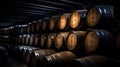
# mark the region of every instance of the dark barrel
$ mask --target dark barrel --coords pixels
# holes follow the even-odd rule
[[[48,26],[47,28],[48,24],[49,18],[44,18],[42,22],[41,23],[41,30],[43,33],[49,31],[47,30]]]
[[[23,58],[24,63],[28,64],[30,61],[30,57],[32,52],[40,49],[41,48],[30,47],[29,49],[28,47],[25,53],[24,51]]]
[[[87,25],[91,27],[100,28],[108,29],[112,27],[112,28],[115,27],[116,24],[118,24],[118,21],[117,23],[114,16],[113,7],[114,6],[104,5],[100,5],[98,6],[94,6],[88,10],[87,17]],[[106,27],[106,25],[107,25],[107,26]]]
[[[68,51],[69,50],[73,50],[71,51],[75,50],[81,50],[82,51],[83,50],[84,38],[86,34],[86,31],[73,31],[68,35],[66,43]],[[79,52],[80,52],[81,51],[79,51]]]
[[[114,51],[113,38],[112,34],[106,30],[91,30],[93,31],[89,31],[87,34],[85,38],[85,46],[84,44],[86,52],[90,53],[88,52],[93,53],[91,52],[95,53],[100,54],[105,54],[105,55],[110,53],[110,54]]]
[[[20,54],[19,52],[20,56],[19,60],[23,62],[24,60],[25,54],[28,49],[33,48],[29,46],[25,46],[20,50]]]
[[[46,39],[46,47],[49,48],[53,48],[54,50],[55,46],[54,41],[55,41],[55,37],[57,33],[52,33],[48,34],[48,35]]]
[[[25,24],[21,26],[21,34],[26,34],[27,32],[27,24]]]
[[[38,46],[39,36],[40,35],[36,34],[34,36],[34,46],[37,47]]]
[[[58,31],[57,30],[57,25],[59,16],[52,16],[49,20],[48,24],[48,28],[50,32]]]
[[[26,35],[22,35],[22,45],[25,45],[25,39]]]
[[[42,34],[40,37],[40,46],[41,48],[45,48],[46,46],[45,47],[46,43],[47,34]]]
[[[86,16],[87,10],[83,9],[85,10],[77,10],[73,11],[69,19],[69,24],[70,28],[75,29],[79,29],[84,28],[85,30],[86,24]]]
[[[19,35],[18,38],[18,45],[22,45],[22,35]]]
[[[55,38],[55,48],[59,50],[64,50],[66,48],[66,44],[65,46],[66,42],[69,32],[61,32],[63,33],[58,33]]]
[[[35,24],[35,31],[36,33],[40,33],[41,29],[41,26],[42,20],[38,20]]]
[[[44,50],[39,50],[35,51],[31,54],[30,59],[29,66],[32,67],[37,67],[42,66],[43,62],[43,57],[46,56],[56,53],[56,51],[49,49],[42,49]]]
[[[33,46],[34,36],[32,33],[30,36],[30,44],[28,45]]]
[[[20,36],[16,36],[15,39],[15,44],[18,45],[19,45],[20,41]],[[7,43],[9,43],[9,36],[7,39]]]
[[[21,25],[16,25],[15,28],[15,34],[18,35],[20,34],[21,30]]]
[[[47,56],[45,56],[44,59],[43,67],[68,67],[71,63],[70,62],[74,60],[75,58],[76,60],[76,55],[73,53],[69,51],[64,51],[62,52],[57,53]]]
[[[31,33],[35,33],[35,29],[36,25],[35,25],[37,21],[33,21],[31,25],[31,31],[30,29]]]
[[[29,45],[30,43],[29,44],[30,40],[29,42],[30,38],[30,36],[31,35],[27,34],[25,40],[26,38],[25,42],[26,40],[25,45]]]
[[[72,62],[71,67],[107,67],[108,63],[108,58],[104,56],[100,55],[90,55],[92,56],[87,56],[80,58],[76,59]]]
[[[28,23],[27,26],[27,31],[26,29],[27,33],[28,34],[29,34],[31,29],[31,24],[33,23]]]
[[[59,30],[62,30],[63,31],[68,29],[69,28],[68,24],[68,20],[70,17],[70,13],[65,13],[61,15],[60,15],[57,26]]]

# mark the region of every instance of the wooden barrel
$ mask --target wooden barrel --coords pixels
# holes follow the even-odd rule
[[[32,33],[30,36],[30,44],[28,45],[33,46],[34,36]]]
[[[38,20],[35,25],[36,28],[35,29],[36,33],[40,33],[41,29],[41,24],[42,20]]]
[[[21,25],[16,25],[15,28],[15,34],[19,35],[21,30]]]
[[[27,26],[27,32],[29,35],[31,28],[31,24],[33,23],[28,23]]]
[[[35,25],[37,21],[33,21],[31,25],[31,33],[35,33],[35,29],[36,25]]]
[[[71,63],[73,64],[69,64],[72,66],[70,67],[108,67],[106,66],[108,62],[108,58],[104,56],[98,55],[90,55],[92,56],[88,56],[76,59]]]
[[[86,31],[73,31],[68,35],[66,43],[68,51],[69,50],[81,50],[82,51],[83,50],[84,38],[86,34]]]
[[[42,49],[44,50],[39,50],[35,51],[31,54],[29,66],[32,67],[37,67],[42,66],[43,62],[43,57],[46,56],[56,53],[56,51],[49,49]]]
[[[28,64],[30,61],[30,57],[33,51],[39,50],[41,48],[37,48],[31,47],[32,48],[28,48],[25,53],[26,54],[23,54],[24,63]]]
[[[55,48],[55,44],[54,44],[56,33],[51,33],[49,34],[48,35],[46,41],[46,47],[49,48]]]
[[[118,24],[115,19],[114,16],[113,10],[113,6],[103,5],[98,5],[100,6],[95,6],[88,10],[87,17],[87,25],[91,27],[100,28],[105,28],[103,29],[108,28],[114,27],[114,25]],[[107,28],[106,26],[107,24]]]
[[[93,53],[95,52],[95,53],[98,53],[101,54],[101,53],[103,54],[104,52],[106,54],[109,53],[111,51],[111,52],[114,50],[113,48],[115,47],[113,46],[113,37],[111,33],[105,30],[93,30],[93,31],[89,31],[86,36],[85,38],[85,44],[84,47],[85,47],[85,49],[87,52],[93,52]],[[113,49],[113,50],[112,49]],[[111,50],[112,50],[112,51]]]
[[[86,16],[87,10],[76,10],[74,11],[73,11],[69,19],[69,26],[73,29],[80,29],[84,27],[85,29],[86,25]]]
[[[22,45],[22,35],[19,35],[18,40],[18,45]]]
[[[25,54],[28,49],[33,48],[29,46],[23,46],[22,50],[20,52],[20,59],[19,60],[23,62],[24,60]]]
[[[21,27],[21,34],[26,34],[27,32],[27,24],[23,25]]]
[[[18,36],[16,36],[15,39],[15,44],[18,45],[19,45],[20,41],[20,37]],[[7,38],[7,43],[9,43],[9,38]]]
[[[41,48],[45,48],[46,42],[47,34],[42,34],[40,37],[40,46]]]
[[[59,50],[64,50],[66,47],[65,43],[66,44],[67,37],[69,33],[70,32],[61,32],[63,33],[58,33],[55,38],[55,48]]]
[[[57,30],[57,24],[59,16],[52,16],[49,20],[48,27],[49,31],[53,32]]]
[[[73,53],[69,51],[65,51],[57,53],[47,56],[44,57],[44,61],[42,62],[44,62],[43,67],[67,67],[67,65],[72,64],[70,62],[74,60],[75,58],[76,60],[76,55]]]
[[[35,34],[34,39],[34,46],[38,46],[39,36],[38,34]]]
[[[22,45],[25,45],[25,36],[27,35],[22,35]]]
[[[57,25],[57,26],[59,30],[67,30],[68,28],[68,20],[70,16],[70,13],[65,13],[61,15],[60,15]]]
[[[44,18],[41,24],[41,31],[44,32],[48,32],[46,31],[47,29],[49,18]]]
[[[25,45],[29,45],[30,40],[29,42],[30,39],[30,35],[28,34],[27,33],[26,38],[25,42],[26,40]]]

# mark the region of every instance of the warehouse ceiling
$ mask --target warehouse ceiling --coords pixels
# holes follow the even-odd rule
[[[0,28],[16,25],[21,24],[25,24],[31,22],[35,20],[39,20],[45,17],[51,17],[49,16],[59,15],[63,13],[68,13],[76,9],[82,9],[90,6],[93,5],[98,4],[96,5],[103,4],[110,4],[110,6],[112,2],[110,0],[106,1],[102,0],[80,0],[80,2],[78,2],[79,0],[76,1],[72,0],[74,1],[70,0],[5,0],[1,2],[0,3]]]

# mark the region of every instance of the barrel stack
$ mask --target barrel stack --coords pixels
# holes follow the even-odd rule
[[[71,12],[65,13],[61,13],[61,14],[48,17],[45,17],[42,19],[32,21],[27,24],[21,25],[11,26],[7,28],[1,29],[0,30],[0,40],[1,46],[5,47],[8,53],[8,56],[7,54],[4,50],[4,48],[0,48],[0,52],[3,52],[0,54],[0,58],[4,57],[9,56],[12,58],[16,59],[21,62],[23,62],[29,66],[30,67],[40,67],[38,66],[45,67],[65,67],[69,66],[76,67],[94,67],[98,66],[99,67],[103,66],[107,67],[111,64],[117,63],[119,62],[113,62],[117,60],[116,59],[120,60],[119,54],[120,52],[120,23],[116,15],[117,10],[113,6],[107,5],[95,5],[88,9],[74,10]],[[8,44],[10,45],[8,47],[7,43]]]

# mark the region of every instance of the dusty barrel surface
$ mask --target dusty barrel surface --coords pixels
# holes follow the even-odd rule
[[[62,67],[60,66],[65,67],[70,65],[68,64],[72,64],[70,62],[74,60],[75,58],[76,60],[76,55],[73,53],[69,51],[65,51],[57,53],[47,56],[44,57],[44,63],[43,67]]]
[[[51,33],[49,34],[48,35],[46,41],[46,47],[49,48],[55,48],[55,43],[54,45],[55,37],[57,33]]]
[[[85,10],[77,10],[73,11],[69,19],[69,24],[70,28],[75,29],[79,29],[83,27],[85,28],[86,24],[86,16],[87,10],[83,9]]]
[[[99,28],[111,28],[112,25],[112,27],[115,26],[118,22],[117,23],[114,16],[113,7],[114,6],[104,5],[100,5],[98,6],[94,6],[90,9],[88,10],[87,17],[87,25],[91,27]],[[106,26],[107,24],[107,27]]]
[[[86,31],[73,31],[68,35],[66,43],[68,51],[69,50],[83,50],[84,38],[86,34]]]
[[[70,66],[75,67],[106,67],[108,64],[108,58],[104,56],[98,55],[90,55],[92,56],[88,56],[80,58],[74,60],[72,65]]]
[[[61,32],[63,33],[58,33],[55,38],[55,48],[60,50],[64,50],[66,47],[65,43],[66,44],[67,37],[69,33],[70,32]]]
[[[35,66],[39,67],[37,66],[42,66],[43,62],[43,57],[46,56],[56,53],[56,51],[49,49],[44,49],[42,50],[38,50],[33,52],[30,57],[30,61],[29,66],[32,67],[37,67]]]
[[[61,31],[66,30],[69,28],[68,24],[68,20],[70,17],[70,13],[68,13],[60,15],[57,26],[59,30],[63,30]]]
[[[105,30],[91,30],[93,31],[89,31],[86,36],[85,39],[85,45],[84,46],[86,51],[88,52],[92,52],[95,53],[93,52],[98,53],[107,53],[105,54],[110,53],[110,52],[113,48],[114,51],[113,38],[113,37],[111,33]]]

